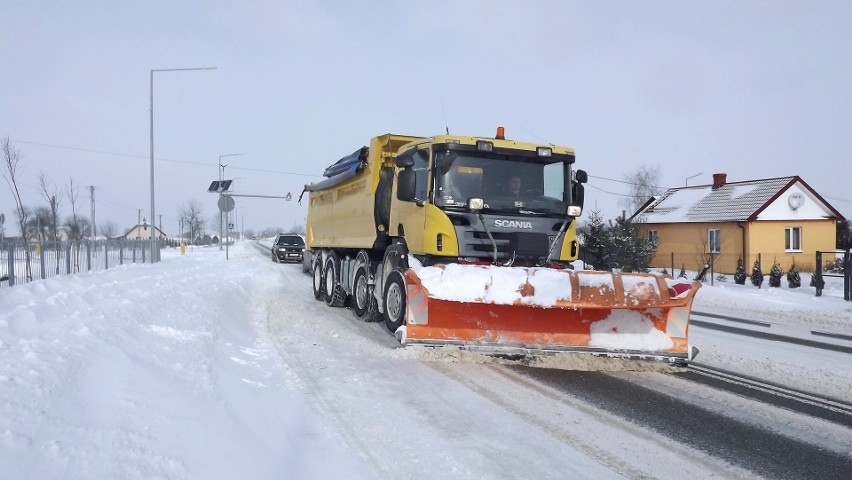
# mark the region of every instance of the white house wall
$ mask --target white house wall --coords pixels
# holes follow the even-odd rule
[[[832,215],[831,211],[807,189],[797,182],[792,185],[762,211],[757,218],[758,221],[783,220],[807,220],[822,219]],[[796,209],[791,207],[789,199],[793,194],[799,194],[803,196],[804,201],[800,207]]]

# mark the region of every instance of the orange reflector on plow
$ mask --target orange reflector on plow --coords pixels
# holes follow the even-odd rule
[[[681,362],[688,358],[688,326],[691,303],[701,283],[674,280],[669,277],[649,274],[621,274],[604,272],[559,270],[542,268],[498,267],[450,264],[406,270],[405,274],[407,289],[407,322],[402,343],[488,347],[496,351],[524,349],[531,352],[576,351],[623,357],[638,357]]]

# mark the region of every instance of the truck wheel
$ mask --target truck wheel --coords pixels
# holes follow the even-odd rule
[[[373,289],[369,286],[368,265],[360,265],[355,274],[353,289],[352,304],[352,308],[353,312],[358,319],[367,322],[371,322],[377,320],[378,308],[377,301],[373,294]]]
[[[402,270],[396,269],[389,273],[386,282],[383,299],[384,303],[384,324],[393,335],[398,328],[405,323],[406,307],[407,296],[404,278]]]
[[[313,288],[314,296],[316,300],[325,300],[325,295],[323,277],[323,270],[321,262],[317,258],[317,260],[313,262]]]
[[[325,281],[325,290],[326,294],[325,299],[326,304],[332,307],[341,307],[345,304],[347,295],[340,284],[339,271],[339,262],[336,255],[333,253],[326,259],[324,272],[323,276]]]

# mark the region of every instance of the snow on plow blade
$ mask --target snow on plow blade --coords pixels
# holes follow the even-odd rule
[[[540,355],[558,352],[578,352],[631,359],[652,360],[683,364],[691,360],[688,342],[688,326],[691,303],[701,283],[674,280],[667,276],[511,267],[496,267],[450,264],[406,270],[405,274],[407,293],[407,323],[398,334],[403,344],[454,345],[486,353]]]

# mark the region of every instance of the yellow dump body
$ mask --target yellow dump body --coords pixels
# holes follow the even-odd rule
[[[393,162],[400,146],[419,139],[421,137],[388,134],[372,138],[363,166],[355,168],[353,174],[340,181],[344,173],[306,187],[309,192],[309,202],[306,229],[307,246],[311,249],[328,248],[371,249],[380,231],[387,231],[388,225],[377,224],[375,213],[377,188],[379,184],[382,167],[393,168]]]

